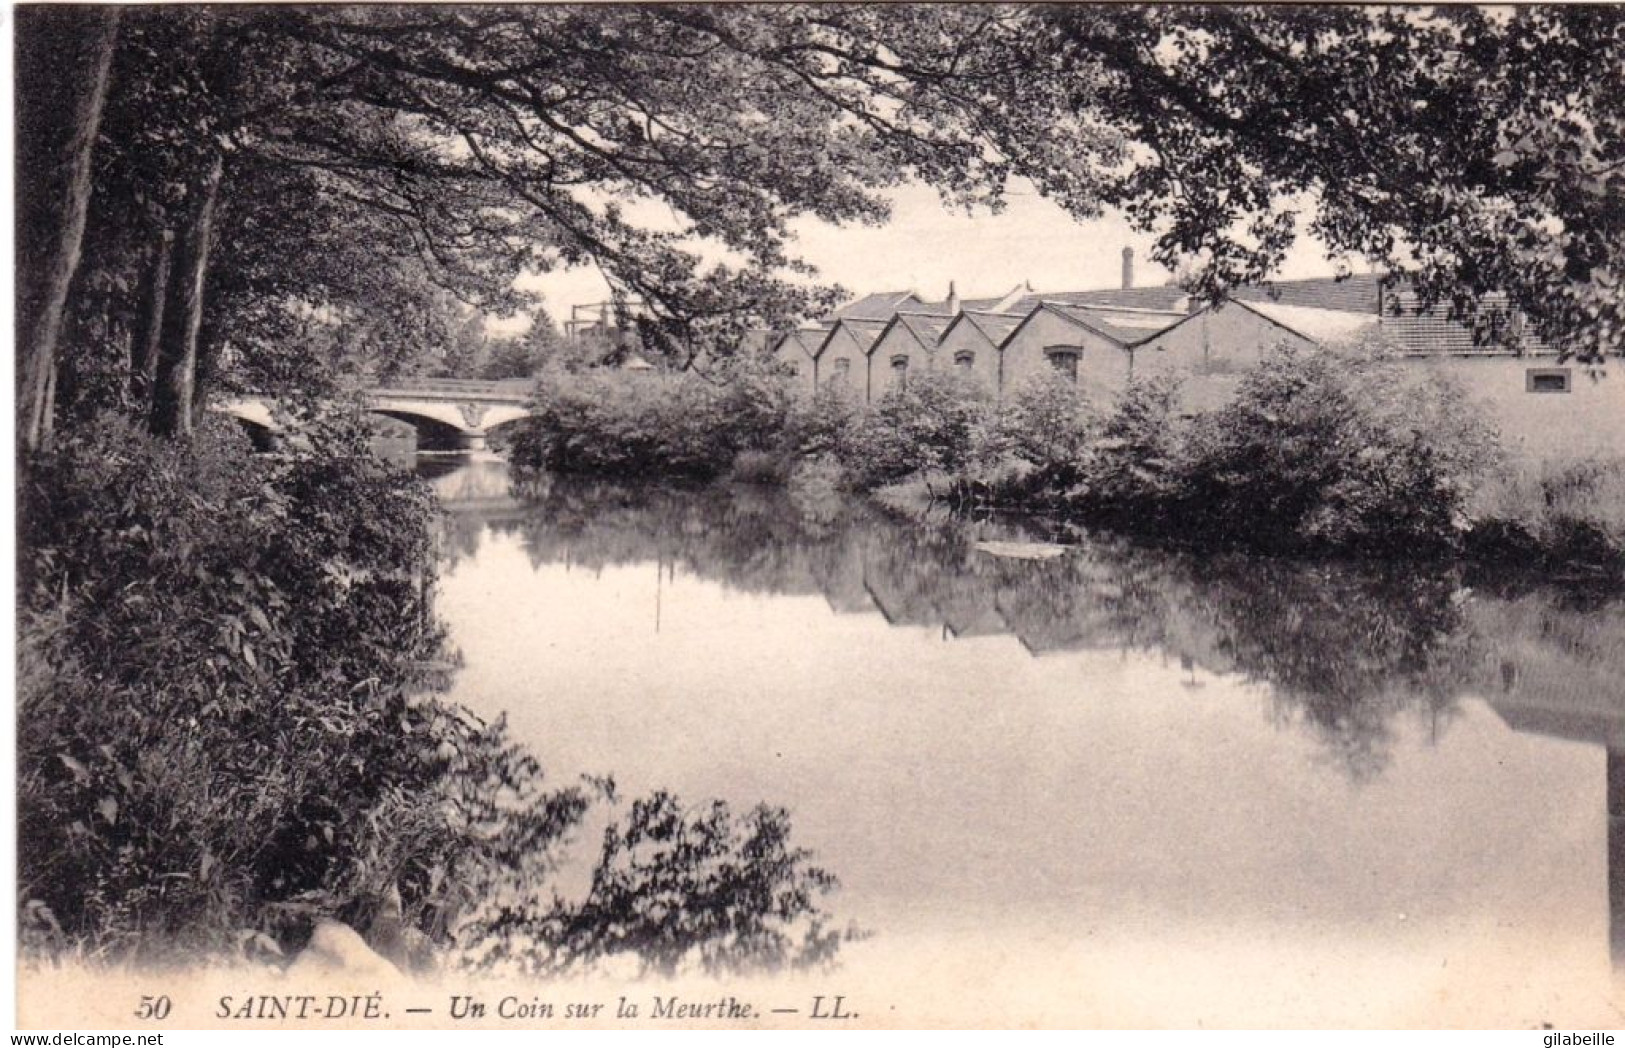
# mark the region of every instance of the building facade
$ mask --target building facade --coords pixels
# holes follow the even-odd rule
[[[816,391],[816,368],[817,352],[828,333],[826,329],[813,327],[796,329],[784,335],[772,349],[771,356],[781,367],[793,392],[799,396],[810,396]]]
[[[989,393],[998,395],[1001,389],[1001,366],[1004,340],[1020,325],[1022,317],[987,311],[966,311],[953,318],[943,335],[936,350],[936,357],[944,367],[950,367],[969,378]]]
[[[816,375],[819,387],[833,388],[849,393],[861,402],[867,400],[869,393],[869,351],[889,323],[886,319],[843,319],[834,325],[818,350]]]
[[[1500,434],[1503,445],[1516,457],[1541,462],[1625,452],[1625,363],[1593,368],[1562,360],[1557,349],[1528,336],[1513,314],[1502,342],[1474,340],[1474,318],[1460,320],[1421,306],[1403,283],[1372,274],[1276,282],[1237,289],[1227,304],[1198,308],[1178,286],[1133,287],[1131,261],[1126,257],[1123,288],[1031,294],[1023,285],[1000,297],[960,301],[951,288],[946,302],[928,301],[911,291],[867,295],[834,314],[831,326],[797,331],[779,342],[773,353],[794,371],[798,392],[833,383],[847,386],[870,404],[923,370],[955,368],[997,396],[1007,396],[1038,375],[1061,373],[1075,382],[1086,397],[1106,405],[1136,376],[1175,375],[1181,380],[1182,402],[1188,412],[1211,410],[1230,400],[1243,376],[1279,344],[1310,349],[1374,337],[1394,351],[1416,381],[1456,383]],[[1482,308],[1508,315],[1505,301],[1489,295]]]
[[[895,389],[906,386],[909,376],[936,367],[936,347],[953,317],[944,315],[917,313],[898,313],[887,326],[869,350],[869,401],[876,401]]]

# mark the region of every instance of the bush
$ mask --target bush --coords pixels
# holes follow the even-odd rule
[[[514,425],[510,456],[519,468],[629,476],[713,478],[729,468],[742,451],[772,452],[777,447],[789,408],[789,395],[782,382],[756,364],[742,362],[723,369],[717,381],[693,374],[602,372],[573,375],[553,371],[542,377],[532,419]]]
[[[1467,527],[1465,508],[1471,489],[1495,458],[1494,435],[1469,411],[1459,390],[1439,380],[1407,381],[1390,361],[1360,352],[1306,351],[1281,346],[1244,379],[1234,399],[1221,410],[1197,417],[1178,453],[1177,516],[1222,541],[1270,548],[1400,554],[1458,547]]]
[[[910,377],[906,386],[889,391],[855,426],[842,461],[860,487],[871,488],[894,482],[914,473],[937,471],[955,473],[971,465],[980,436],[987,423],[988,399],[984,390],[958,374],[926,371]]]
[[[784,483],[788,479],[787,464],[781,456],[765,451],[747,449],[737,454],[728,473],[728,479],[739,483],[768,485]]]
[[[162,441],[108,416],[60,437],[55,449],[23,464],[18,720],[19,898],[34,945],[108,958],[159,960],[172,951],[217,956],[249,943],[270,951],[291,942],[317,913],[365,925],[382,901],[398,895],[406,925],[430,940],[449,942],[458,912],[501,886],[535,884],[586,802],[577,790],[544,790],[539,770],[502,730],[421,692],[447,669],[440,627],[429,609],[434,568],[429,525],[436,508],[426,487],[366,454],[367,428],[356,420],[316,419],[280,457],[252,455],[239,433],[208,428],[191,443]]]
[[[826,385],[819,388],[813,397],[795,400],[787,414],[782,446],[785,453],[799,460],[814,460],[827,457],[850,462],[856,455],[855,438],[862,415],[862,405],[858,403],[854,394],[842,386]]]
[[[1178,414],[1178,384],[1173,379],[1160,377],[1131,381],[1111,411],[1100,423],[1082,467],[1079,496],[1095,514],[1114,520],[1124,520],[1139,514],[1146,526],[1178,503],[1187,480],[1179,474],[1179,459],[1186,430]]]
[[[997,411],[987,447],[981,453],[985,461],[1012,456],[1035,467],[1035,479],[1064,491],[1078,481],[1099,429],[1100,420],[1075,383],[1052,369],[1030,377],[1013,391]]]
[[[787,481],[789,499],[804,521],[828,522],[838,517],[843,509],[842,491],[849,484],[845,468],[830,454],[796,459]]]
[[[828,966],[838,949],[843,935],[827,928],[818,900],[837,886],[831,873],[810,864],[810,853],[790,846],[790,821],[785,810],[759,806],[739,817],[721,800],[692,811],[666,792],[636,801],[624,819],[607,827],[590,890],[579,903],[555,899],[546,906],[520,900],[491,907],[482,938],[493,946],[478,959],[481,966],[535,977],[590,971],[606,959],[628,955],[638,958],[644,972],[668,978],[691,969],[714,975]]]
[[[769,809],[735,821],[724,808],[692,820],[663,794],[634,808],[633,820],[594,877],[614,894],[568,912],[555,900],[550,879],[560,848],[589,805],[582,788],[552,789],[534,760],[505,731],[432,694],[452,669],[431,605],[436,507],[426,486],[367,453],[370,430],[358,416],[315,412],[288,435],[282,456],[254,455],[233,422],[211,424],[191,442],[161,441],[112,415],[62,435],[54,448],[23,463],[18,690],[18,850],[20,938],[29,951],[138,963],[286,954],[322,916],[367,929],[377,917],[400,918],[394,959],[414,962],[441,952],[465,967],[526,955],[535,963],[632,950],[663,970],[696,950],[707,968],[827,958],[837,943],[823,932],[817,898],[834,883],[788,843],[788,818]],[[624,928],[661,919],[681,928],[681,953]],[[703,860],[661,849],[671,835],[703,844]],[[553,924],[517,925],[502,916],[546,912]],[[630,856],[638,876],[609,879]],[[809,937],[794,949],[788,933],[806,924]]]

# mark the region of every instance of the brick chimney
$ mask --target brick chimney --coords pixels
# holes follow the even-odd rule
[[[951,281],[946,303],[946,309],[950,315],[957,315],[962,311],[960,297],[958,296],[955,283]]]
[[[1126,246],[1122,250],[1122,289],[1132,289],[1134,284],[1133,248]]]

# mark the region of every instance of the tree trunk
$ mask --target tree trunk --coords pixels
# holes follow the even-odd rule
[[[131,353],[130,395],[133,408],[142,416],[150,417],[156,383],[165,310],[168,296],[174,245],[174,233],[166,229],[162,234],[149,274],[142,311],[132,338]]]
[[[217,370],[220,363],[218,352],[208,353],[202,351],[202,347],[217,345],[210,337],[210,325],[205,321],[198,337],[199,350],[195,360],[190,424],[194,431],[204,423],[209,392],[215,380]]]
[[[54,429],[54,423],[60,362],[53,358],[48,369],[43,397],[43,409],[41,414],[39,439],[42,443],[48,440]]]
[[[17,338],[19,361],[18,410],[24,448],[38,447],[49,430],[51,380],[70,286],[78,264],[92,186],[92,155],[107,91],[119,15],[117,7],[40,6],[15,9],[16,42],[17,198],[16,235],[18,266]]]
[[[163,310],[158,363],[149,429],[159,436],[189,436],[192,431],[197,384],[199,334],[201,326],[209,256],[212,245],[215,210],[222,176],[222,157],[216,153],[206,173],[191,187],[186,215],[175,249],[174,271],[169,282],[169,296]]]

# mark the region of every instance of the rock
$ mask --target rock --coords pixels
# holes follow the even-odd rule
[[[400,969],[369,947],[360,934],[342,922],[322,917],[317,921],[309,943],[287,969],[288,977],[298,979],[338,975],[381,978],[396,980],[403,978]]]

